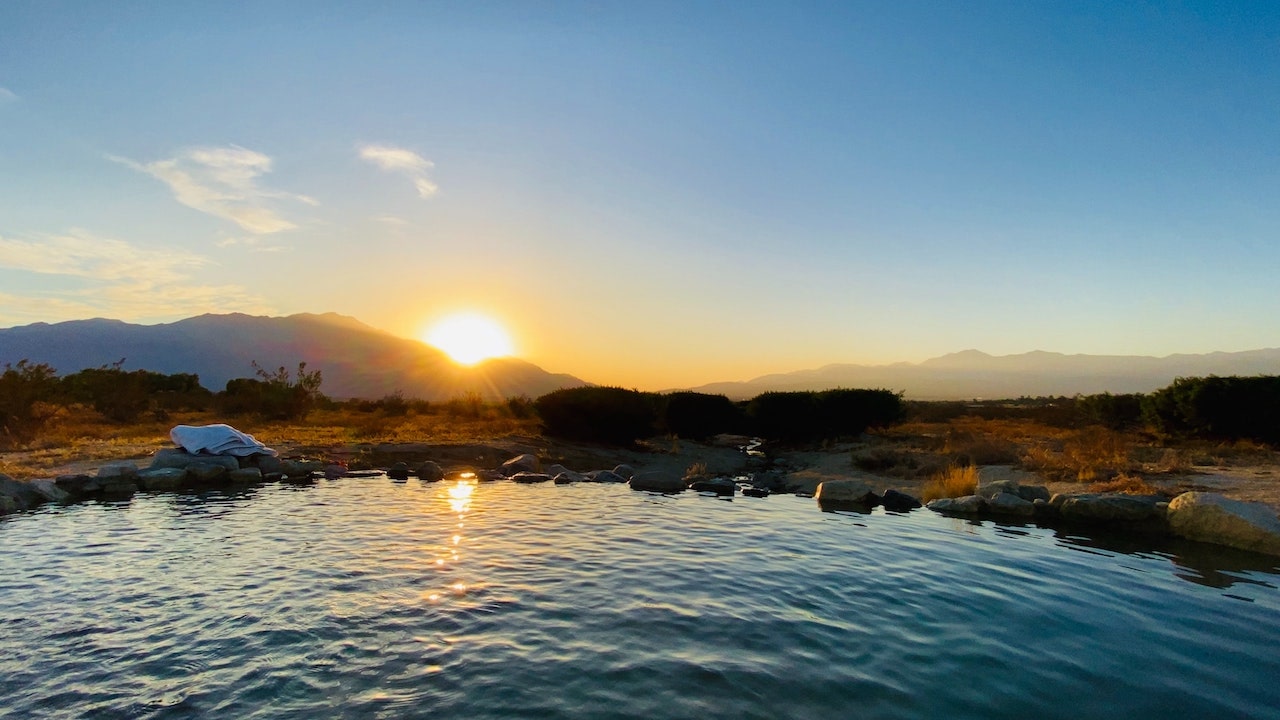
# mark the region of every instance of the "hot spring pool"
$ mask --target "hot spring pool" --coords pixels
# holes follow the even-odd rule
[[[423,484],[376,477],[323,480],[307,486],[269,484],[238,493],[136,495],[131,501],[52,508],[0,520],[0,717],[134,718],[1275,718],[1280,700],[1280,569],[1273,559],[1203,546],[1077,536],[1031,526],[1014,527],[949,519],[924,510],[905,515],[820,512],[812,499],[649,495],[615,485]]]

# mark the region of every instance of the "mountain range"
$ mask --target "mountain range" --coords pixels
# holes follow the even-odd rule
[[[307,369],[322,371],[322,392],[333,398],[379,398],[399,391],[409,398],[444,400],[474,392],[489,400],[525,395],[535,397],[559,388],[581,386],[587,383],[570,375],[550,373],[533,364],[513,358],[495,358],[469,367],[456,364],[443,352],[424,343],[392,335],[345,316],[331,313],[292,315],[287,317],[260,317],[241,314],[207,314],[167,324],[140,325],[105,319],[83,320],[0,329],[0,365],[26,359],[51,365],[62,375],[123,361],[124,370],[143,369],[166,374],[196,373],[204,387],[221,391],[231,378],[254,377],[253,362],[270,371],[282,366],[294,372],[299,362],[307,362]]]
[[[762,376],[746,382],[719,382],[689,389],[701,392],[723,394],[733,398],[749,398],[766,391],[811,390],[834,388],[884,388],[904,392],[907,398],[923,400],[995,399],[1103,393],[1146,393],[1168,385],[1178,377],[1280,374],[1280,347],[1231,353],[1178,354],[1162,357],[1067,354],[1039,351],[995,357],[977,350],[967,350],[916,363],[876,365],[834,364],[815,369]]]
[[[160,325],[141,325],[103,319],[34,324],[0,330],[0,365],[25,359],[49,364],[63,374],[123,361],[124,370],[143,369],[164,373],[197,373],[206,388],[220,391],[229,379],[254,376],[253,361],[269,371],[281,365],[292,371],[300,361],[323,372],[323,393],[336,398],[376,398],[400,391],[407,397],[440,401],[473,392],[488,399],[541,395],[556,389],[590,384],[572,375],[550,373],[531,363],[512,358],[491,359],[471,367],[457,365],[441,351],[419,341],[398,337],[346,316],[328,313],[269,318],[237,314],[209,314]],[[686,389],[744,399],[767,391],[878,388],[903,391],[907,398],[925,400],[992,399],[1083,394],[1148,392],[1166,386],[1179,376],[1280,374],[1280,347],[1232,353],[1182,354],[1161,357],[1064,354],[1039,351],[998,357],[971,349],[915,363],[880,365],[833,364],[814,369],[767,375],[743,382],[719,382]]]

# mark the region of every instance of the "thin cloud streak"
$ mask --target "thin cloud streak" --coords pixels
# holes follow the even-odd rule
[[[177,201],[196,210],[230,221],[252,234],[269,234],[295,229],[297,225],[279,214],[271,205],[272,201],[283,200],[318,206],[319,202],[309,196],[264,188],[258,185],[258,179],[272,170],[273,160],[267,155],[237,146],[220,148],[192,148],[172,158],[143,163],[117,156],[107,156],[112,160],[162,181],[169,187]]]
[[[182,250],[143,248],[115,239],[98,237],[82,230],[73,230],[66,234],[23,238],[0,237],[0,268],[69,279],[70,289],[44,289],[28,294],[0,293],[0,324],[73,319],[102,316],[131,321],[154,321],[174,319],[209,312],[271,312],[264,300],[238,285],[201,285],[194,282],[195,273],[213,264],[208,258]]]
[[[385,171],[404,175],[411,180],[421,198],[429,198],[438,192],[438,185],[427,177],[427,171],[434,167],[434,163],[408,149],[385,145],[370,144],[359,147],[359,156],[364,160],[371,163]]]
[[[0,87],[0,103],[19,101],[19,96],[7,88]]]

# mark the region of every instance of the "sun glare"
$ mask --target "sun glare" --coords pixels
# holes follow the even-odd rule
[[[471,365],[490,358],[512,355],[513,349],[508,333],[496,322],[486,316],[475,314],[458,314],[444,319],[430,329],[424,338],[426,342],[442,350],[458,363]]]

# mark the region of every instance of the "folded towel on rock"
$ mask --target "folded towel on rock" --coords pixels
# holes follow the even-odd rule
[[[191,453],[203,453],[215,455],[246,456],[256,454],[278,455],[276,451],[257,441],[253,436],[239,431],[224,423],[203,426],[178,425],[171,429],[170,436],[174,443]]]

